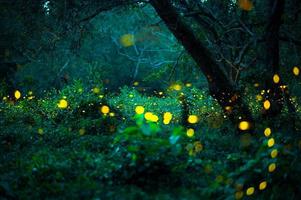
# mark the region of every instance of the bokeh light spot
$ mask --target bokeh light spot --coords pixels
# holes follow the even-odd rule
[[[61,99],[57,105],[59,108],[64,109],[68,107],[68,103],[67,100],[63,99]]]

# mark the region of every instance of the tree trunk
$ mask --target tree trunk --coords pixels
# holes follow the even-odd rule
[[[285,1],[283,0],[270,0],[266,3],[268,3],[268,11],[267,9],[268,17],[268,23],[266,27],[265,34],[265,71],[264,76],[265,82],[264,89],[269,92],[265,96],[271,103],[271,108],[266,111],[267,116],[274,116],[280,113],[283,107],[284,103],[284,97],[283,92],[279,86],[282,85],[281,76],[279,73],[280,66],[279,47],[279,34],[281,23],[281,18],[283,14]],[[280,76],[280,80],[277,84],[273,80],[273,76],[277,74]]]
[[[246,120],[252,122],[252,117],[247,105],[244,103],[239,91],[236,88],[234,83],[227,77],[226,73],[222,67],[216,62],[208,48],[205,47],[189,25],[185,23],[183,17],[179,12],[171,0],[151,0],[151,4],[155,9],[158,14],[165,23],[169,29],[192,57],[196,62],[208,80],[209,90],[213,98],[215,98],[222,107],[229,115],[230,119],[235,123],[242,120]]]

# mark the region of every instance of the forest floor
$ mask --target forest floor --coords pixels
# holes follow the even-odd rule
[[[105,98],[88,90],[77,93],[78,89],[74,85],[62,91],[50,93],[40,98],[29,95],[16,101],[7,99],[0,103],[0,125],[1,129],[0,138],[0,196],[4,199],[149,199],[238,199],[245,197],[280,199],[282,194],[275,192],[280,188],[293,191],[296,180],[292,174],[300,169],[296,155],[300,150],[298,140],[288,146],[283,145],[281,130],[267,128],[267,122],[257,126],[259,132],[239,135],[231,123],[224,119],[224,115],[208,97],[200,97],[207,94],[197,91],[200,99],[191,103],[191,109],[187,125],[183,126],[180,103],[171,95],[164,98],[143,96],[136,91],[127,89],[117,96],[109,96]],[[288,181],[285,187],[281,182],[284,172]],[[279,153],[286,159],[278,159]]]

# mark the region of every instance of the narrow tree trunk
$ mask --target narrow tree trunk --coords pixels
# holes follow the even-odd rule
[[[274,116],[280,113],[283,107],[284,103],[284,96],[280,86],[282,83],[281,79],[281,74],[279,74],[280,65],[279,48],[279,32],[281,24],[281,18],[284,12],[284,8],[285,0],[270,0],[266,3],[268,3],[268,22],[265,33],[265,71],[264,75],[265,81],[265,90],[270,92],[266,94],[266,98],[271,102],[271,108],[265,113],[269,116]],[[280,76],[280,80],[278,84],[273,81],[273,76],[277,74]]]
[[[152,7],[154,7],[158,14],[165,23],[169,29],[174,35],[182,44],[187,51],[192,57],[196,62],[206,77],[208,81],[209,89],[210,93],[227,112],[231,120],[236,123],[240,120],[245,120],[252,121],[252,117],[250,112],[247,106],[243,101],[241,96],[239,92],[235,87],[234,83],[227,77],[226,73],[222,67],[216,62],[209,50],[205,47],[189,25],[184,22],[183,17],[177,10],[172,1],[173,0],[151,0]]]

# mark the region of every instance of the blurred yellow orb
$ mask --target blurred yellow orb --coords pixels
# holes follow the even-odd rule
[[[135,38],[133,34],[126,34],[122,36],[121,35],[119,42],[120,40],[120,44],[124,47],[129,47],[134,45],[135,43]]]
[[[79,133],[81,136],[85,134],[85,130],[86,129],[82,128],[80,130],[79,128]]]
[[[21,99],[21,92],[18,90],[17,89],[14,93],[14,95],[17,101],[20,97]]]
[[[181,85],[179,84],[174,84],[172,87],[174,90],[179,91],[182,89]]]
[[[276,168],[276,164],[275,163],[271,163],[268,167],[268,171],[270,172],[274,172]]]
[[[193,85],[190,83],[186,83],[186,87],[191,87]]]
[[[275,143],[275,141],[272,137],[270,140],[269,138],[267,145],[268,143],[268,147],[272,147]]]
[[[271,129],[270,128],[266,128],[264,131],[264,135],[267,137],[270,136],[271,132]]]
[[[189,137],[193,137],[195,132],[194,133],[194,129],[190,128],[186,131],[187,136]]]
[[[159,119],[158,116],[150,112],[146,112],[144,116],[146,120],[153,122],[158,122]]]
[[[271,104],[269,100],[265,100],[263,104],[265,110],[268,110],[270,108]]]
[[[93,90],[93,93],[97,94],[101,91],[100,90],[98,87],[94,87],[96,88],[93,88],[92,92]]]
[[[251,195],[254,193],[255,189],[254,187],[249,187],[246,191],[246,195],[250,196]]]
[[[189,115],[188,120],[189,123],[194,124],[198,122],[198,117],[195,115]]]
[[[136,106],[135,111],[137,114],[143,114],[145,110],[143,106]]]
[[[297,76],[300,74],[300,69],[296,66],[294,67],[293,68],[293,73],[296,77]]]
[[[272,150],[270,156],[271,154],[271,158],[276,158],[278,154],[278,150],[277,149],[273,149],[275,150]]]
[[[260,95],[256,95],[256,100],[258,101],[260,101],[264,98]]]
[[[267,183],[268,182],[264,181],[260,183],[259,186],[259,190],[263,190],[267,187]]]
[[[38,134],[43,135],[44,132],[42,128],[39,128],[38,130]]]
[[[110,112],[110,108],[106,105],[103,105],[100,110],[102,110],[100,111],[104,114],[108,114]]]
[[[238,5],[240,8],[241,9],[245,11],[251,11],[253,9],[253,5],[252,1],[248,0],[238,0],[237,3],[238,1]]]
[[[237,191],[235,194],[235,199],[242,199],[243,195],[244,195],[242,191]]]
[[[241,121],[238,126],[239,129],[243,131],[249,130],[251,127],[250,122],[246,121]]]
[[[167,120],[171,120],[172,118],[172,113],[168,112],[165,112],[163,116],[163,118]]]
[[[168,124],[169,124],[172,118],[172,113],[168,112],[165,112],[163,115],[163,123],[167,125]]]
[[[61,99],[57,105],[59,108],[64,109],[68,107],[68,103],[65,99]]]
[[[277,84],[278,83],[280,82],[280,76],[277,74],[276,73],[273,77],[273,82]]]

